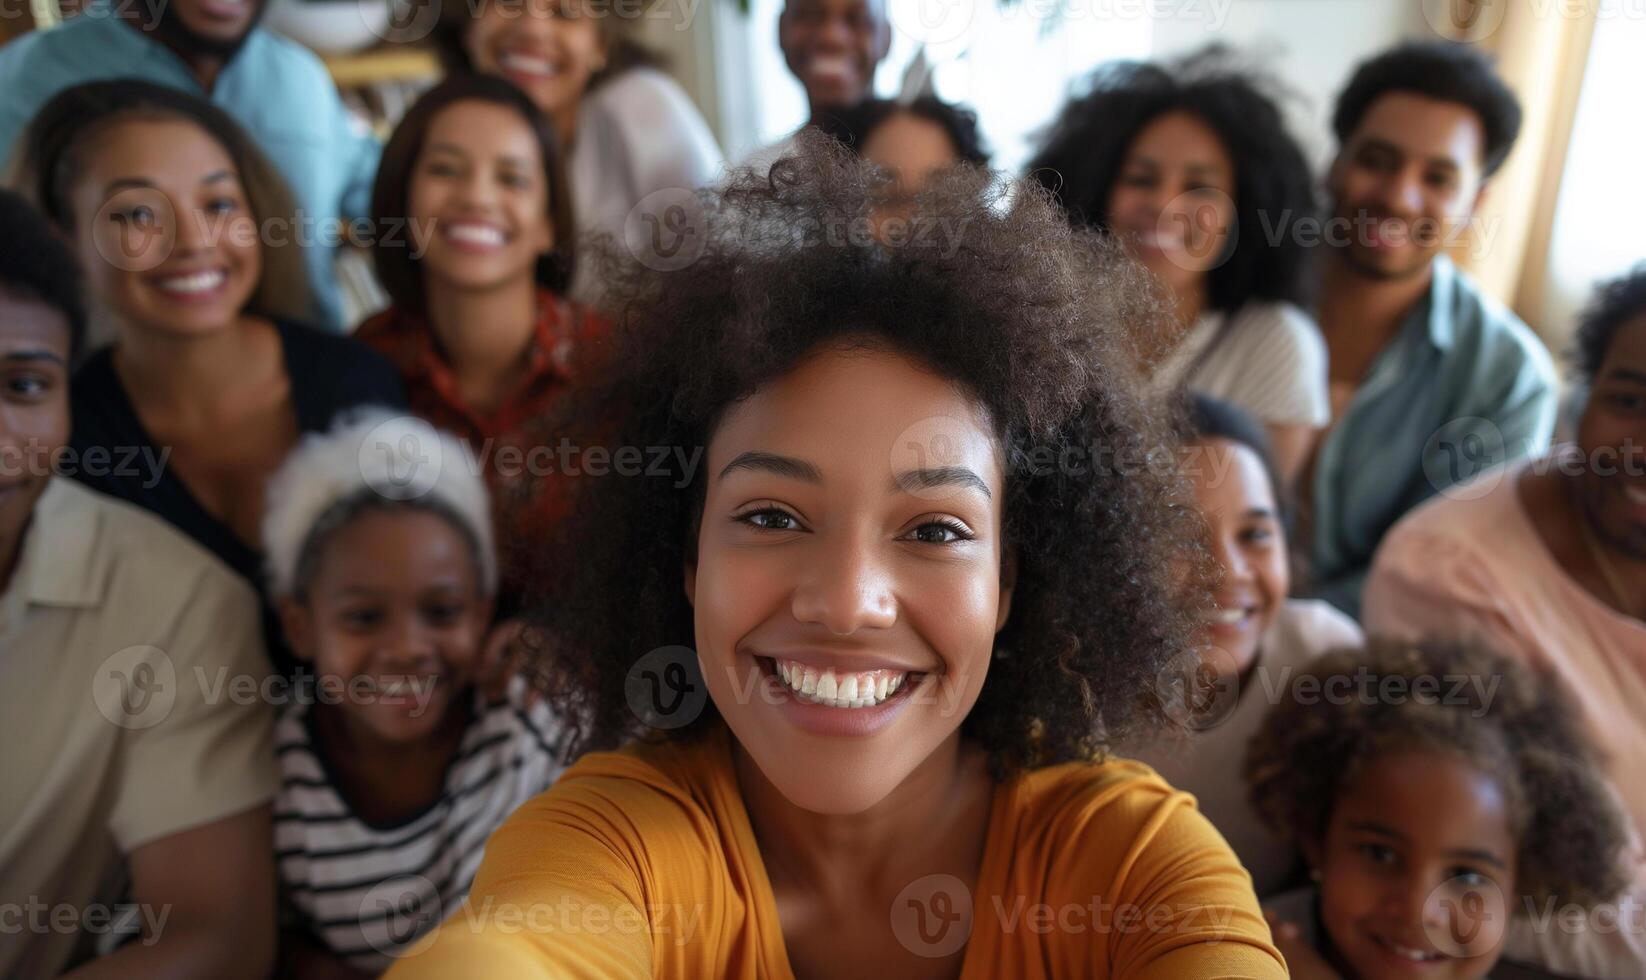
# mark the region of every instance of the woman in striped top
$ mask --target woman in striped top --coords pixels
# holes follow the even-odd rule
[[[281,715],[275,737],[283,781],[276,804],[275,831],[289,969],[297,976],[373,975],[466,895],[490,833],[516,806],[551,784],[563,766],[560,729],[544,705],[526,706],[519,695],[488,697],[481,683],[497,577],[486,487],[453,438],[411,418],[374,413],[302,442],[272,481],[264,526],[271,584],[292,649],[314,666],[314,682]]]

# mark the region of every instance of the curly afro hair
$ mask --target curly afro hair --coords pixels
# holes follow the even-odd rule
[[[1123,734],[1156,721],[1148,697],[1161,670],[1192,636],[1181,584],[1204,557],[1175,466],[1168,411],[1142,396],[1128,328],[1162,316],[1145,273],[1110,243],[1072,228],[1038,189],[968,167],[934,180],[913,217],[907,245],[881,245],[869,232],[873,171],[821,133],[811,131],[765,174],[742,170],[716,191],[699,191],[703,253],[686,269],[661,273],[613,252],[604,257],[617,317],[605,367],[550,425],[607,446],[683,448],[680,460],[707,446],[723,412],[822,349],[844,344],[898,352],[950,379],[988,414],[998,436],[1005,478],[1003,539],[1017,571],[1011,616],[997,639],[997,661],[961,731],[987,750],[997,779],[1025,768],[1099,756]],[[556,541],[541,553],[537,606],[526,635],[535,682],[567,718],[581,749],[647,734],[625,697],[625,682],[637,659],[659,647],[694,644],[694,620],[682,584],[706,490],[701,473],[675,472],[583,479]],[[718,717],[711,703],[697,721],[660,737],[689,736]]]
[[[1292,683],[1324,684],[1331,677],[1349,677],[1381,690],[1384,678],[1399,677],[1406,686],[1420,678],[1492,678],[1496,686],[1440,684],[1440,697],[1350,699],[1283,697],[1250,742],[1244,770],[1254,806],[1272,829],[1301,843],[1323,838],[1338,794],[1378,755],[1417,748],[1454,751],[1497,778],[1510,802],[1512,829],[1518,843],[1517,876],[1522,898],[1590,903],[1613,898],[1625,884],[1621,853],[1625,844],[1625,827],[1599,772],[1599,756],[1585,735],[1577,709],[1556,680],[1478,646],[1427,641],[1415,644],[1373,639],[1365,651],[1340,651],[1319,658],[1297,674]]]
[[[1641,262],[1626,274],[1600,284],[1581,317],[1576,331],[1571,358],[1576,379],[1583,386],[1591,385],[1598,374],[1618,330],[1627,322],[1646,313],[1646,262]]]
[[[1025,171],[1055,195],[1076,224],[1106,229],[1108,204],[1132,143],[1147,125],[1170,112],[1188,112],[1213,130],[1234,163],[1236,232],[1230,252],[1207,275],[1208,301],[1213,309],[1232,313],[1251,300],[1285,301],[1307,306],[1309,253],[1297,235],[1283,235],[1271,243],[1261,231],[1316,215],[1315,181],[1304,152],[1287,130],[1278,102],[1278,86],[1220,45],[1212,45],[1174,63],[1117,62],[1102,66],[1091,76],[1087,93],[1068,102]]]

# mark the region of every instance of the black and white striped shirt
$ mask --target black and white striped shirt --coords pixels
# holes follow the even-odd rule
[[[308,932],[315,941],[356,968],[374,972],[385,970],[394,956],[454,909],[466,895],[480,863],[487,838],[520,804],[549,787],[564,767],[564,731],[542,703],[523,708],[514,702],[481,702],[447,770],[441,797],[427,809],[393,826],[370,825],[354,812],[336,788],[330,770],[319,750],[307,704],[294,705],[281,716],[275,730],[282,782],[274,813],[276,857],[282,889],[282,913],[289,927]]]

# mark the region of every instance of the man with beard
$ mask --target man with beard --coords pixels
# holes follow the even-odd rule
[[[93,0],[84,12],[56,29],[31,32],[0,50],[0,161],[10,157],[24,128],[38,108],[63,89],[92,80],[135,78],[179,88],[202,96],[228,112],[248,131],[286,179],[298,210],[295,227],[266,227],[261,233],[301,243],[313,293],[313,317],[319,325],[342,329],[341,295],[333,262],[342,219],[365,216],[380,151],[378,143],[346,110],[326,69],[312,52],[257,26],[267,0]]]
[[[1519,102],[1480,53],[1450,42],[1406,43],[1361,64],[1339,98],[1332,121],[1341,146],[1326,179],[1334,214],[1322,237],[1326,245],[1317,319],[1328,345],[1334,424],[1322,438],[1301,484],[1315,594],[1358,618],[1362,586],[1378,541],[1401,516],[1426,499],[1496,464],[1543,452],[1552,436],[1557,403],[1554,369],[1547,351],[1527,327],[1456,268],[1443,250],[1473,224],[1490,178],[1507,157],[1521,125]]]

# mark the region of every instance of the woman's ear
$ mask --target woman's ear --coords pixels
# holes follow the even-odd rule
[[[311,613],[305,604],[290,596],[285,596],[278,600],[277,607],[278,615],[287,644],[297,659],[306,662],[312,662],[314,655],[313,621]]]
[[[1017,551],[1009,546],[1003,553],[1001,563],[1001,581],[997,615],[996,634],[1003,629],[1008,619],[1011,608],[1018,568]]]

